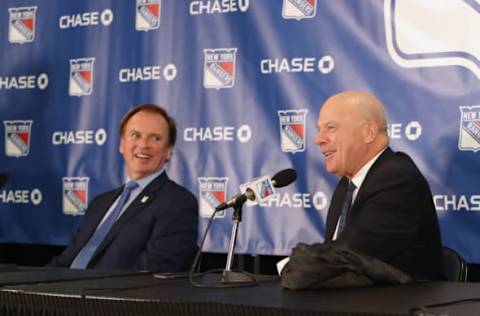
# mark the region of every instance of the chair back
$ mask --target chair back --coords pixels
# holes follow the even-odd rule
[[[444,246],[442,248],[443,270],[443,274],[446,281],[467,282],[467,265],[463,258],[454,250],[448,247]]]

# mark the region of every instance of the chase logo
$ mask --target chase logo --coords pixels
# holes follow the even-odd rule
[[[83,215],[88,205],[88,187],[89,177],[62,177],[63,185],[63,213],[66,215]]]
[[[205,88],[209,89],[213,88],[214,89],[229,88],[233,87],[235,79],[235,65],[237,48],[221,48],[217,49],[204,49],[204,79],[203,83]]]
[[[223,0],[198,0],[190,2],[189,11],[190,15],[212,14],[221,13],[231,13],[239,11],[244,12],[248,11],[249,5],[250,0],[231,0],[227,1]]]
[[[42,196],[42,192],[37,188],[35,188],[30,191],[28,190],[6,190],[0,191],[0,203],[9,204],[9,203],[14,204],[28,204],[39,205],[42,201],[43,197]]]
[[[411,121],[406,124],[404,123],[389,123],[387,129],[388,135],[390,139],[401,139],[405,138],[412,142],[417,140],[421,137],[423,129],[421,124],[417,121]]]
[[[236,139],[242,143],[246,143],[251,140],[252,135],[252,131],[249,125],[244,124],[238,128],[235,133],[235,127],[231,126],[197,127],[189,127],[185,128],[184,133],[184,140],[187,142],[194,142],[201,141],[199,142],[214,141],[234,141],[236,135]]]
[[[99,146],[103,145],[107,139],[107,134],[105,129],[101,128],[96,131],[90,130],[66,131],[55,131],[52,135],[52,143],[55,145],[82,144],[96,144]]]
[[[93,71],[95,58],[82,58],[78,59],[70,59],[70,65],[69,96],[83,96],[92,94],[93,86],[94,73]]]
[[[0,90],[4,89],[7,90],[13,90],[34,89],[39,88],[37,89],[43,90],[47,88],[49,81],[47,73],[42,73],[38,75],[28,75],[5,77],[0,77]]]
[[[199,184],[200,208],[200,216],[209,218],[213,214],[216,207],[220,204],[226,201],[227,191],[227,187],[228,177],[198,177]],[[225,217],[225,210],[217,212],[216,217]]]
[[[480,105],[475,106],[463,106],[459,107],[460,111],[460,118],[459,137],[458,148],[463,151],[476,151],[480,150]]]
[[[282,17],[285,19],[296,19],[298,20],[306,18],[311,18],[315,16],[316,12],[317,0],[283,0],[282,13]]]
[[[446,195],[440,194],[433,197],[436,210],[439,211],[471,211],[480,212],[480,195],[469,195],[465,194],[453,195]]]
[[[480,80],[480,52],[478,48],[477,32],[480,27],[480,9],[478,1],[464,0],[441,1],[435,0],[384,0],[384,10],[387,48],[391,57],[398,65],[408,68],[450,66],[455,65],[465,67],[474,73]]]
[[[319,58],[311,57],[280,58],[268,59],[262,59],[260,63],[260,69],[262,74],[283,73],[312,73],[318,70],[321,73],[325,75],[331,73],[334,69],[335,65],[335,61],[332,56],[326,55]]]
[[[69,28],[82,27],[102,24],[102,25],[106,26],[110,25],[113,21],[114,17],[113,13],[111,9],[105,9],[100,13],[99,11],[87,12],[80,13],[69,15],[64,15],[59,18],[59,25],[60,29],[65,29]]]
[[[281,140],[281,150],[284,152],[289,152],[293,153],[305,151],[305,138],[306,122],[307,108],[302,110],[281,110],[277,112],[279,117]]]
[[[13,121],[4,121],[5,131],[5,152],[6,156],[17,157],[21,157],[28,156],[30,148],[31,131],[31,127],[34,121],[30,120],[15,120]]]
[[[36,13],[37,7],[33,6],[31,7],[27,7],[9,8],[9,43],[18,43],[22,44],[24,43],[33,42],[35,38],[35,27]]]
[[[305,209],[314,207],[318,211],[325,210],[328,205],[328,199],[325,193],[321,191],[311,193],[308,192],[304,193],[298,192],[292,193],[286,192],[282,193],[278,193],[273,196],[267,200],[259,203],[263,207],[286,208],[292,208]]]
[[[160,65],[149,66],[128,68],[124,68],[120,69],[119,74],[119,82],[125,83],[130,82],[145,81],[158,80],[162,79],[162,75],[165,80],[170,81],[174,80],[177,75],[177,69],[175,64],[171,63],[163,67],[163,71]]]
[[[147,31],[159,28],[160,23],[161,11],[161,0],[137,0],[136,5],[136,21],[135,23],[137,31]]]

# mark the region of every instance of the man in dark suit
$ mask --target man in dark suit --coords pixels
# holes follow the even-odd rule
[[[131,109],[122,119],[120,129],[120,151],[125,161],[128,178],[124,186],[98,196],[90,203],[80,226],[70,243],[61,255],[53,259],[51,265],[60,267],[113,269],[124,270],[144,270],[164,272],[187,271],[197,248],[198,203],[194,195],[183,187],[170,180],[164,170],[164,164],[170,160],[176,137],[176,123],[163,108],[150,104],[144,104]]]
[[[440,279],[442,267],[441,254],[441,240],[438,221],[432,195],[428,183],[409,156],[400,152],[393,152],[388,146],[387,121],[383,106],[376,98],[364,92],[350,91],[337,94],[329,98],[321,108],[317,125],[318,131],[315,141],[320,147],[324,156],[327,171],[341,177],[333,195],[327,217],[325,242],[348,246],[353,250],[379,259],[401,270],[416,279]],[[352,189],[346,199],[348,187]]]

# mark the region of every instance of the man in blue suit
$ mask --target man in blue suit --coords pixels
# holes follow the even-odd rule
[[[52,260],[51,266],[78,268],[93,268],[127,270],[145,270],[163,272],[187,271],[197,248],[198,202],[194,195],[185,188],[170,180],[164,169],[165,163],[171,159],[172,153],[176,138],[176,127],[175,122],[164,109],[152,104],[144,104],[131,109],[122,119],[120,129],[120,152],[124,157],[128,178],[124,186],[97,196],[90,204],[78,230],[63,253]]]

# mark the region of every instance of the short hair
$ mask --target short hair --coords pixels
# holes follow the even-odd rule
[[[176,123],[173,117],[171,117],[165,109],[155,104],[142,104],[136,106],[128,111],[123,117],[120,123],[120,128],[119,130],[120,136],[123,136],[125,129],[128,122],[136,113],[141,112],[145,112],[154,113],[162,115],[165,119],[168,125],[168,142],[171,147],[175,145],[177,134]]]

